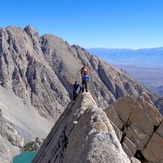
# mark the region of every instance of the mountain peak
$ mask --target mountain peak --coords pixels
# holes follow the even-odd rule
[[[31,31],[36,32],[36,28],[35,30],[31,25],[28,25],[23,29]]]
[[[36,29],[35,30],[32,26],[28,25],[24,28],[24,32],[25,30],[26,32],[31,38],[33,35],[38,37],[39,39],[39,35]]]

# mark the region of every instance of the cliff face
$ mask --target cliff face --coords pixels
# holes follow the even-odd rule
[[[106,113],[108,117],[112,122],[115,130],[122,144],[122,146],[124,150],[130,157],[134,156],[138,158],[143,162],[148,162],[159,163],[163,162],[163,158],[162,154],[163,150],[163,136],[162,132],[163,128],[163,123],[162,116],[158,110],[155,107],[153,103],[150,99],[148,95],[144,94],[135,99],[131,98],[133,97],[123,97],[121,98],[104,110]]]
[[[68,106],[54,126],[46,139],[34,160],[33,163],[47,163],[60,162],[67,163],[76,162],[80,163],[91,162],[95,163],[104,162],[123,163],[132,162],[142,162],[159,163],[163,162],[163,133],[162,135],[163,125],[162,116],[155,107],[152,102],[146,94],[144,94],[135,99],[129,96],[126,96],[118,100],[104,110],[98,107],[92,97],[89,93],[84,93],[78,97],[77,102],[70,102]]]
[[[45,137],[53,125],[65,109],[72,98],[72,85],[75,80],[80,81],[80,69],[83,65],[83,63],[87,63],[91,70],[91,78],[89,90],[97,104],[97,106],[103,109],[109,106],[112,102],[121,97],[130,95],[134,98],[138,97],[142,92],[146,92],[152,100],[158,98],[123,71],[115,68],[109,64],[88,53],[81,47],[74,45],[71,46],[62,39],[55,36],[46,34],[41,37],[33,27],[29,26],[23,29],[10,26],[4,28],[0,28],[0,107],[0,134],[2,138],[0,140],[5,146],[4,150],[0,151],[0,157],[6,158],[11,160],[14,155],[20,151],[18,147],[22,147],[26,143],[33,140],[37,137]],[[4,151],[8,151],[5,155]],[[43,131],[42,128],[46,128]]]

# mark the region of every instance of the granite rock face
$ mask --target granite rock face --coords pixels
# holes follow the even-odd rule
[[[33,162],[34,163],[49,163],[55,162],[72,163],[70,162],[79,163],[83,163],[91,162],[89,163],[104,162],[111,162],[126,163],[130,163],[130,160],[124,152],[120,143],[111,124],[104,111],[98,107],[92,97],[88,92],[83,95],[79,95],[77,102],[70,102],[68,106],[59,119],[47,137]]]
[[[54,126],[38,152],[38,153],[32,163],[47,163],[58,162],[67,163],[76,162],[81,163],[85,162],[96,163],[102,162],[103,163],[109,162],[116,163],[129,163],[127,162],[136,163],[159,163],[163,162],[163,121],[162,116],[158,110],[157,110],[147,94],[144,93],[134,100],[131,96],[124,96],[116,101],[107,108],[103,110],[97,106],[90,93],[85,93],[80,95],[75,102],[70,102],[68,106]]]
[[[115,126],[114,127],[117,134],[119,136],[121,132],[121,137],[119,137],[119,139],[125,152],[126,152],[129,157],[133,157],[134,156],[143,162],[159,163],[163,162],[162,151],[163,153],[163,131],[162,133],[163,127],[163,121],[161,113],[159,112],[152,102],[147,94],[142,94],[142,95],[135,99],[134,99],[130,96],[125,96],[119,99],[114,103],[104,110],[109,118]]]

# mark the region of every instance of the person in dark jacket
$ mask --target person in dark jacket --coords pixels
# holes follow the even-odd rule
[[[76,81],[75,82],[73,86],[73,100],[75,101],[78,95],[81,91],[82,88],[81,84]]]

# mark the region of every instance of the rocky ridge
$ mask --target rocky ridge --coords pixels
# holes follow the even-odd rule
[[[147,94],[143,94],[135,99],[130,96],[125,96],[119,99],[107,108],[103,110],[97,106],[90,93],[84,93],[78,97],[77,102],[70,102],[68,106],[54,126],[43,144],[33,162],[33,163],[60,162],[67,163],[76,162],[80,163],[87,162],[92,162],[97,163],[101,162],[126,163],[128,162],[159,163],[163,162],[163,158],[162,154],[163,150],[163,136],[162,132],[163,128],[163,121],[162,116],[156,108]]]
[[[106,115],[102,109],[98,108],[94,100],[88,92],[83,96],[81,95],[76,102],[70,102],[67,108],[63,113],[47,137],[33,162],[34,163],[60,162],[65,163],[76,162],[80,163],[85,162],[85,163],[90,162],[119,162],[124,162],[128,163],[131,162],[123,150],[120,144],[113,128],[109,120]]]

